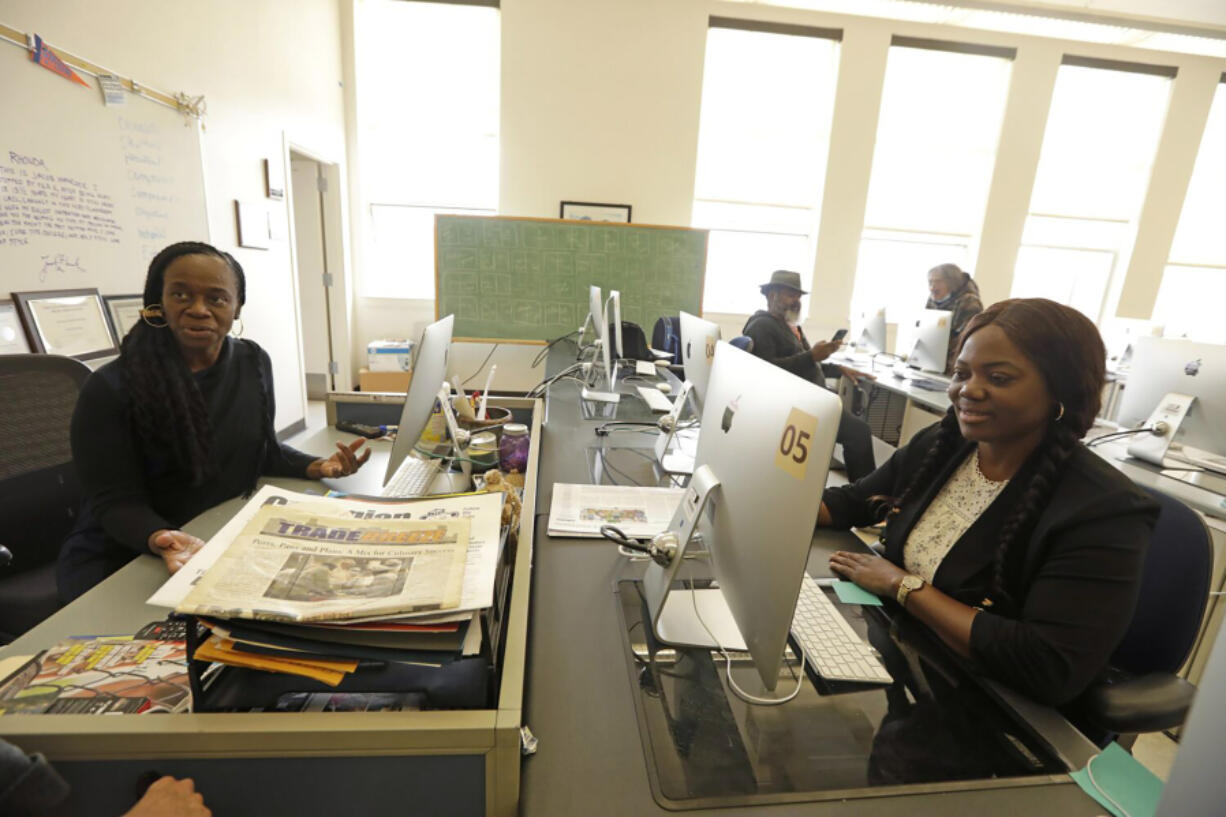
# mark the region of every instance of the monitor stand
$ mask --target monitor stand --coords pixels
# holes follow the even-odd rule
[[[586,381],[592,378],[600,378],[599,371],[595,362],[592,362],[590,372],[584,379],[585,383],[581,390],[581,398],[585,400],[592,401],[617,404],[620,400],[620,394],[613,391],[600,391],[589,388]],[[610,383],[611,390],[614,383]],[[589,364],[584,363],[585,367]]]
[[[673,645],[744,651],[747,646],[721,590],[717,588],[673,591],[672,586],[696,531],[699,518],[720,482],[708,465],[696,469],[684,496],[666,531],[676,537],[677,549],[665,565],[654,561],[646,569],[642,585],[654,634],[662,642]]]
[[[696,435],[685,433],[689,428],[678,433],[678,424],[692,386],[688,380],[683,383],[673,403],[671,410],[657,421],[663,432],[657,437],[654,449],[656,458],[664,472],[674,474],[693,474],[696,449]],[[673,445],[675,439],[678,445]]]

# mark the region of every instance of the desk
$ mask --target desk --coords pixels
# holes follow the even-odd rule
[[[540,741],[537,753],[524,761],[521,812],[528,817],[580,814],[597,817],[670,813],[654,801],[635,714],[634,692],[628,674],[615,582],[624,577],[628,565],[612,545],[596,540],[547,537],[545,512],[538,510],[531,609],[525,720]],[[970,814],[1023,815],[1097,815],[1103,812],[1064,775],[990,789],[976,782],[950,784],[942,791],[901,788],[868,799],[721,808],[718,815],[924,815]],[[590,482],[586,451],[602,446],[593,433],[596,422],[580,418],[577,383],[561,382],[548,394],[543,442],[546,450],[540,459],[538,509],[548,500],[554,482]],[[1076,767],[1096,750],[1055,713],[995,687],[997,692]],[[812,575],[827,575],[826,558],[832,550],[855,545],[847,532],[822,531],[815,538],[808,566]],[[625,449],[625,463],[641,462],[633,476],[651,479],[650,462],[632,452],[639,448],[650,457],[651,435],[620,433],[615,445]]]
[[[864,387],[884,390],[893,405],[887,408],[882,422],[889,428],[874,428],[874,434],[900,446],[906,444],[916,432],[940,420],[951,404],[946,391],[920,388],[909,380],[895,377],[893,373],[894,358],[882,357],[866,359],[836,354],[824,361],[873,376],[876,380],[864,380]],[[840,384],[839,394],[847,399],[850,384],[844,377]],[[939,380],[943,376],[935,375],[917,375],[930,379]],[[901,417],[898,407],[901,403]]]
[[[519,793],[520,739],[537,472],[542,406],[540,401],[498,400],[498,404],[532,409],[532,451],[527,472],[519,544],[512,569],[512,590],[504,616],[504,649],[494,708],[483,710],[355,713],[207,713],[166,716],[102,717],[85,715],[5,716],[2,724],[4,736],[29,752],[43,751],[74,787],[71,815],[120,814],[132,805],[135,780],[148,770],[194,778],[211,809],[218,815],[317,814],[516,815]],[[129,634],[167,612],[142,603],[167,577],[160,559],[140,557],[0,652],[0,656],[31,654],[73,634]],[[381,445],[361,473],[336,483],[353,489],[381,484],[389,446]],[[211,535],[243,502],[236,498],[200,516],[185,527],[202,538]],[[334,449],[334,441],[353,437],[327,428],[303,443],[303,449],[323,454]],[[276,480],[285,488],[320,491],[318,481]]]

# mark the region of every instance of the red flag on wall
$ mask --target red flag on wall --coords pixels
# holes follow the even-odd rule
[[[33,45],[30,49],[30,56],[33,61],[46,68],[85,87],[91,86],[77,74],[67,65],[44,43],[39,35],[35,34],[33,38]]]

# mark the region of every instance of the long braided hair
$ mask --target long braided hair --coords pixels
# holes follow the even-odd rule
[[[1006,574],[1020,552],[1014,545],[1027,539],[1050,498],[1066,464],[1099,411],[1105,375],[1105,349],[1096,326],[1079,311],[1046,299],[1012,299],[998,302],[972,318],[959,339],[959,353],[971,334],[993,324],[1035,365],[1056,405],[1052,408],[1045,435],[1031,458],[1036,466],[1023,493],[1002,524],[995,556],[991,598],[1013,600]],[[965,443],[952,406],[941,420],[939,432],[909,484],[891,504],[888,512],[896,514],[901,506],[926,485]]]
[[[144,455],[155,458],[168,455],[174,467],[189,478],[192,485],[200,485],[209,475],[210,430],[207,409],[202,395],[172,333],[167,328],[151,326],[142,320],[137,322],[122,340],[119,363],[130,400],[130,423]],[[245,278],[241,268],[226,254],[203,242],[180,242],[164,248],[150,262],[143,294],[145,308],[161,304],[166,270],[174,260],[187,255],[210,255],[225,261],[236,276],[239,307],[245,303]]]

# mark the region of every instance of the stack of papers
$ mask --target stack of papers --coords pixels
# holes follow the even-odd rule
[[[369,501],[306,495],[266,485],[177,573],[149,599],[149,603],[197,616],[212,632],[194,656],[202,660],[302,676],[335,685],[360,666],[376,662],[442,666],[462,656],[479,654],[482,646],[481,614],[493,605],[500,546],[501,492],[393,501]]]
[[[649,538],[663,532],[668,526],[684,494],[684,489],[674,488],[619,486],[555,483],[553,492],[547,531],[550,536],[599,538],[601,525],[612,525],[628,536],[636,538]]]

